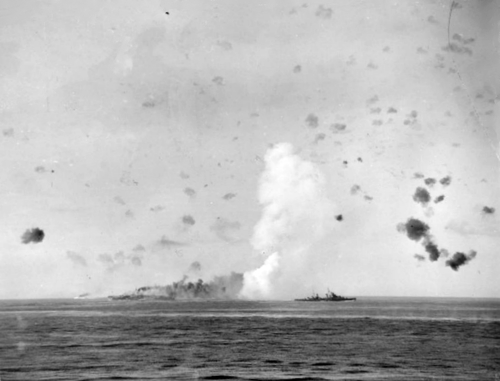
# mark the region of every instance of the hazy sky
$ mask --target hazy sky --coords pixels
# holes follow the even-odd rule
[[[169,283],[182,277],[194,261],[199,261],[203,279],[232,272],[252,272],[274,256],[261,247],[280,247],[279,255],[295,265],[282,268],[296,282],[284,282],[272,297],[294,297],[329,288],[343,295],[499,296],[500,251],[499,92],[498,1],[458,1],[447,32],[451,1],[146,1],[0,1],[0,153],[4,167],[0,174],[0,298],[71,297],[86,292],[98,296],[129,291],[139,286]],[[425,238],[413,241],[400,227],[412,217],[429,225],[428,238],[444,251],[438,260],[430,261]],[[288,243],[259,244],[266,218],[285,218]],[[478,254],[456,271],[445,264],[457,251],[469,256],[472,250]],[[427,206],[413,199],[418,187],[427,189],[431,196]],[[31,243],[26,230],[35,228],[45,232]]]

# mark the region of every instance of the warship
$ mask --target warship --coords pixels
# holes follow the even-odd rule
[[[330,291],[328,291],[325,295],[325,297],[321,297],[317,294],[314,295],[306,298],[300,299],[295,299],[295,301],[316,302],[324,301],[331,302],[350,301],[354,301],[357,299],[355,298],[348,298],[341,296],[337,295],[334,293]]]

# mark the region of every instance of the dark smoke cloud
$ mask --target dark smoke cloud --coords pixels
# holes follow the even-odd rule
[[[428,237],[429,226],[423,222],[415,218],[411,218],[404,224],[402,223],[398,224],[397,228],[399,232],[407,233],[408,238],[415,241],[419,241],[420,239]]]
[[[32,228],[34,229],[29,229],[25,231],[25,232],[21,237],[22,243],[27,244],[33,242],[33,243],[37,243],[42,242],[45,236],[45,235],[44,231],[38,228]]]
[[[83,266],[87,266],[87,262],[85,258],[81,255],[77,253],[71,251],[67,251],[67,256],[74,264]]]
[[[434,199],[434,203],[438,203],[444,200],[445,196],[443,195],[441,195],[439,196]]]
[[[344,215],[340,214],[336,216],[335,217],[337,221],[342,221],[343,220],[343,216]]]
[[[196,223],[193,217],[189,215],[184,215],[182,218],[182,222],[187,225],[191,225],[191,226],[195,224]]]
[[[223,198],[225,200],[230,200],[235,197],[236,197],[236,194],[234,193],[228,193],[224,195]]]
[[[181,280],[166,286],[152,286],[140,287],[131,293],[109,297],[116,300],[134,300],[147,298],[173,300],[210,299],[236,299],[243,286],[243,274],[233,273],[226,276],[218,276],[206,284],[201,278],[194,282],[188,281],[187,275]]]
[[[418,254],[414,254],[414,257],[419,261],[425,261],[425,256]]]
[[[431,241],[430,237],[426,237],[426,239],[424,243],[424,247],[426,251],[429,255],[429,260],[432,261],[436,261],[440,258],[440,253],[439,249],[435,243]]]
[[[466,264],[467,263],[475,257],[477,253],[474,251],[470,251],[468,255],[465,254],[461,252],[456,252],[451,259],[450,259],[446,261],[446,265],[451,267],[453,270],[458,271],[459,267]]]
[[[449,176],[447,176],[443,178],[440,181],[440,182],[443,186],[447,186],[450,185],[451,181],[451,177]]]
[[[416,202],[420,203],[425,206],[430,201],[431,197],[429,193],[425,188],[419,187],[416,190],[414,195],[413,196],[413,200]]]
[[[431,188],[435,183],[436,185],[436,179],[432,178],[426,178],[424,181],[426,185],[430,186]]]
[[[486,214],[494,214],[495,212],[495,208],[486,206],[484,206],[482,210],[483,213]]]

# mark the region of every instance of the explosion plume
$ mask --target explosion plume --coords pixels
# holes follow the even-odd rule
[[[265,255],[266,259],[261,267],[245,273],[241,296],[245,298],[273,298],[287,296],[287,291],[293,289],[297,292],[297,284],[305,283],[297,280],[304,279],[305,260],[311,245],[321,238],[333,220],[332,205],[325,193],[325,181],[323,175],[313,163],[301,159],[294,151],[293,146],[285,142],[272,147],[267,151],[265,159],[266,167],[261,177],[258,195],[263,211],[261,218],[255,227],[251,243],[255,250]]]

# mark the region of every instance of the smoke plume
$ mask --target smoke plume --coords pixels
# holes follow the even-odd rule
[[[148,298],[172,300],[210,299],[235,299],[242,288],[243,282],[243,275],[234,272],[227,276],[218,276],[206,284],[202,279],[198,279],[196,282],[188,281],[188,277],[184,276],[182,280],[178,281],[166,286],[148,286],[137,288],[134,292],[110,297],[115,300],[135,300]]]
[[[325,181],[322,174],[313,163],[303,160],[294,152],[293,146],[287,143],[281,143],[272,147],[267,151],[265,159],[266,167],[261,177],[258,195],[259,201],[264,207],[261,218],[254,228],[254,233],[251,243],[255,250],[266,257],[261,267],[245,273],[241,296],[245,298],[264,299],[284,297],[291,290],[297,291],[297,285],[302,283],[306,257],[311,258],[308,250],[312,244],[321,238],[333,220],[332,205],[325,193]]]

